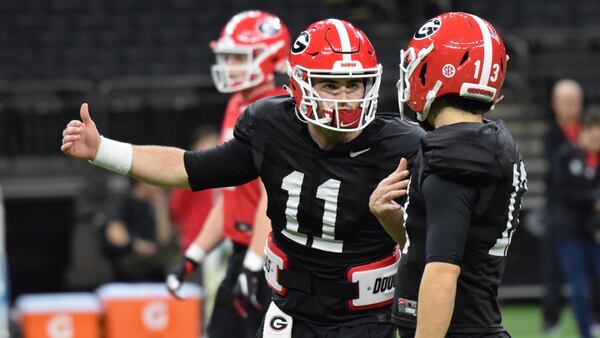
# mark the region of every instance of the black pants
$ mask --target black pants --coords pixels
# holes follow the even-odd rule
[[[251,315],[245,319],[240,316],[236,311],[233,304],[234,299],[232,292],[238,277],[241,271],[247,247],[235,243],[233,253],[229,260],[225,277],[218,289],[212,316],[208,324],[207,333],[210,338],[226,338],[237,337],[235,338],[255,337],[257,331],[265,314],[271,299],[271,291],[265,280],[262,276],[263,287],[258,294],[259,300],[263,307],[262,311]]]
[[[562,270],[560,263],[559,255],[556,248],[558,240],[556,226],[550,218],[555,217],[550,210],[547,210],[546,223],[546,231],[542,237],[540,242],[542,270],[542,280],[545,291],[541,301],[541,305],[543,318],[543,326],[548,327],[558,325],[560,316],[565,302],[562,296],[562,288],[564,281]]]

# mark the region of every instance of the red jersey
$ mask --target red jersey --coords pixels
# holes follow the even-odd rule
[[[177,225],[176,229],[180,239],[182,250],[185,251],[194,240],[201,230],[210,211],[214,204],[216,190],[211,189],[194,192],[187,188],[180,188],[171,190],[169,205],[172,218]]]
[[[249,245],[251,238],[256,209],[260,198],[260,181],[257,179],[242,185],[223,189],[224,216],[224,236],[239,244]],[[279,87],[261,94],[247,101],[245,101],[241,93],[237,93],[232,96],[229,101],[226,110],[221,132],[221,141],[225,142],[233,138],[233,131],[237,120],[239,116],[249,105],[262,98],[288,94],[283,88]]]

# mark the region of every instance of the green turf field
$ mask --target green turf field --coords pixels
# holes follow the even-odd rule
[[[502,308],[503,324],[513,338],[579,338],[572,314],[568,308],[562,313],[560,330],[557,335],[549,336],[541,334],[541,311],[539,305],[504,305]]]
[[[503,323],[513,338],[548,338],[549,336],[542,335],[540,330],[541,326],[541,311],[538,305],[506,305],[502,307]],[[561,319],[560,332],[552,337],[561,338],[579,338],[571,311],[567,309],[562,315]]]
[[[509,332],[513,338],[580,338],[576,330],[575,323],[572,314],[568,309],[562,313],[560,330],[555,336],[549,336],[541,334],[541,311],[538,305],[504,305],[502,308],[503,323],[505,327]]]

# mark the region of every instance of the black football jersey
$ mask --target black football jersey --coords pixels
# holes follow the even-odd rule
[[[407,239],[397,276],[392,318],[403,334],[412,334],[415,330],[419,286],[426,262],[444,262],[460,265],[461,271],[458,281],[455,305],[448,333],[474,333],[503,331],[497,299],[497,291],[503,275],[508,247],[518,223],[521,198],[526,189],[526,175],[521,157],[511,135],[502,122],[485,121],[486,123],[461,123],[440,127],[424,136],[416,165],[412,172],[408,199],[405,205],[405,224],[407,231]],[[423,189],[432,194],[465,197],[456,204],[465,208],[457,212],[458,217],[438,214],[440,209],[447,210],[446,206],[434,203],[440,201],[439,196],[424,196]],[[444,187],[436,192],[435,187],[425,186],[431,182]],[[432,224],[435,220],[443,220],[439,224]]]
[[[419,141],[424,133],[419,127],[400,120],[398,114],[378,114],[376,118],[357,138],[346,144],[339,144],[328,150],[321,150],[308,133],[307,126],[295,116],[293,101],[288,96],[262,100],[249,107],[238,120],[234,133],[236,139],[251,145],[255,164],[268,194],[268,215],[272,223],[273,239],[286,255],[294,268],[326,280],[345,280],[345,274],[350,267],[371,262],[392,254],[395,243],[369,211],[368,203],[370,195],[380,181],[394,171],[402,157],[407,158],[410,167],[414,162],[419,146]],[[333,298],[307,301],[301,292],[290,290],[287,297],[275,299],[283,311],[307,320],[322,322],[348,319],[349,313],[342,300]]]

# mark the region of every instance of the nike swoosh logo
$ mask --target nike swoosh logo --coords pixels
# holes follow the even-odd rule
[[[350,153],[350,157],[355,157],[367,152],[372,149],[370,148],[368,148],[363,150],[357,151],[351,151]]]
[[[349,123],[340,122],[340,127],[345,128],[357,123],[358,121],[359,120],[354,120],[356,121],[353,121]]]

